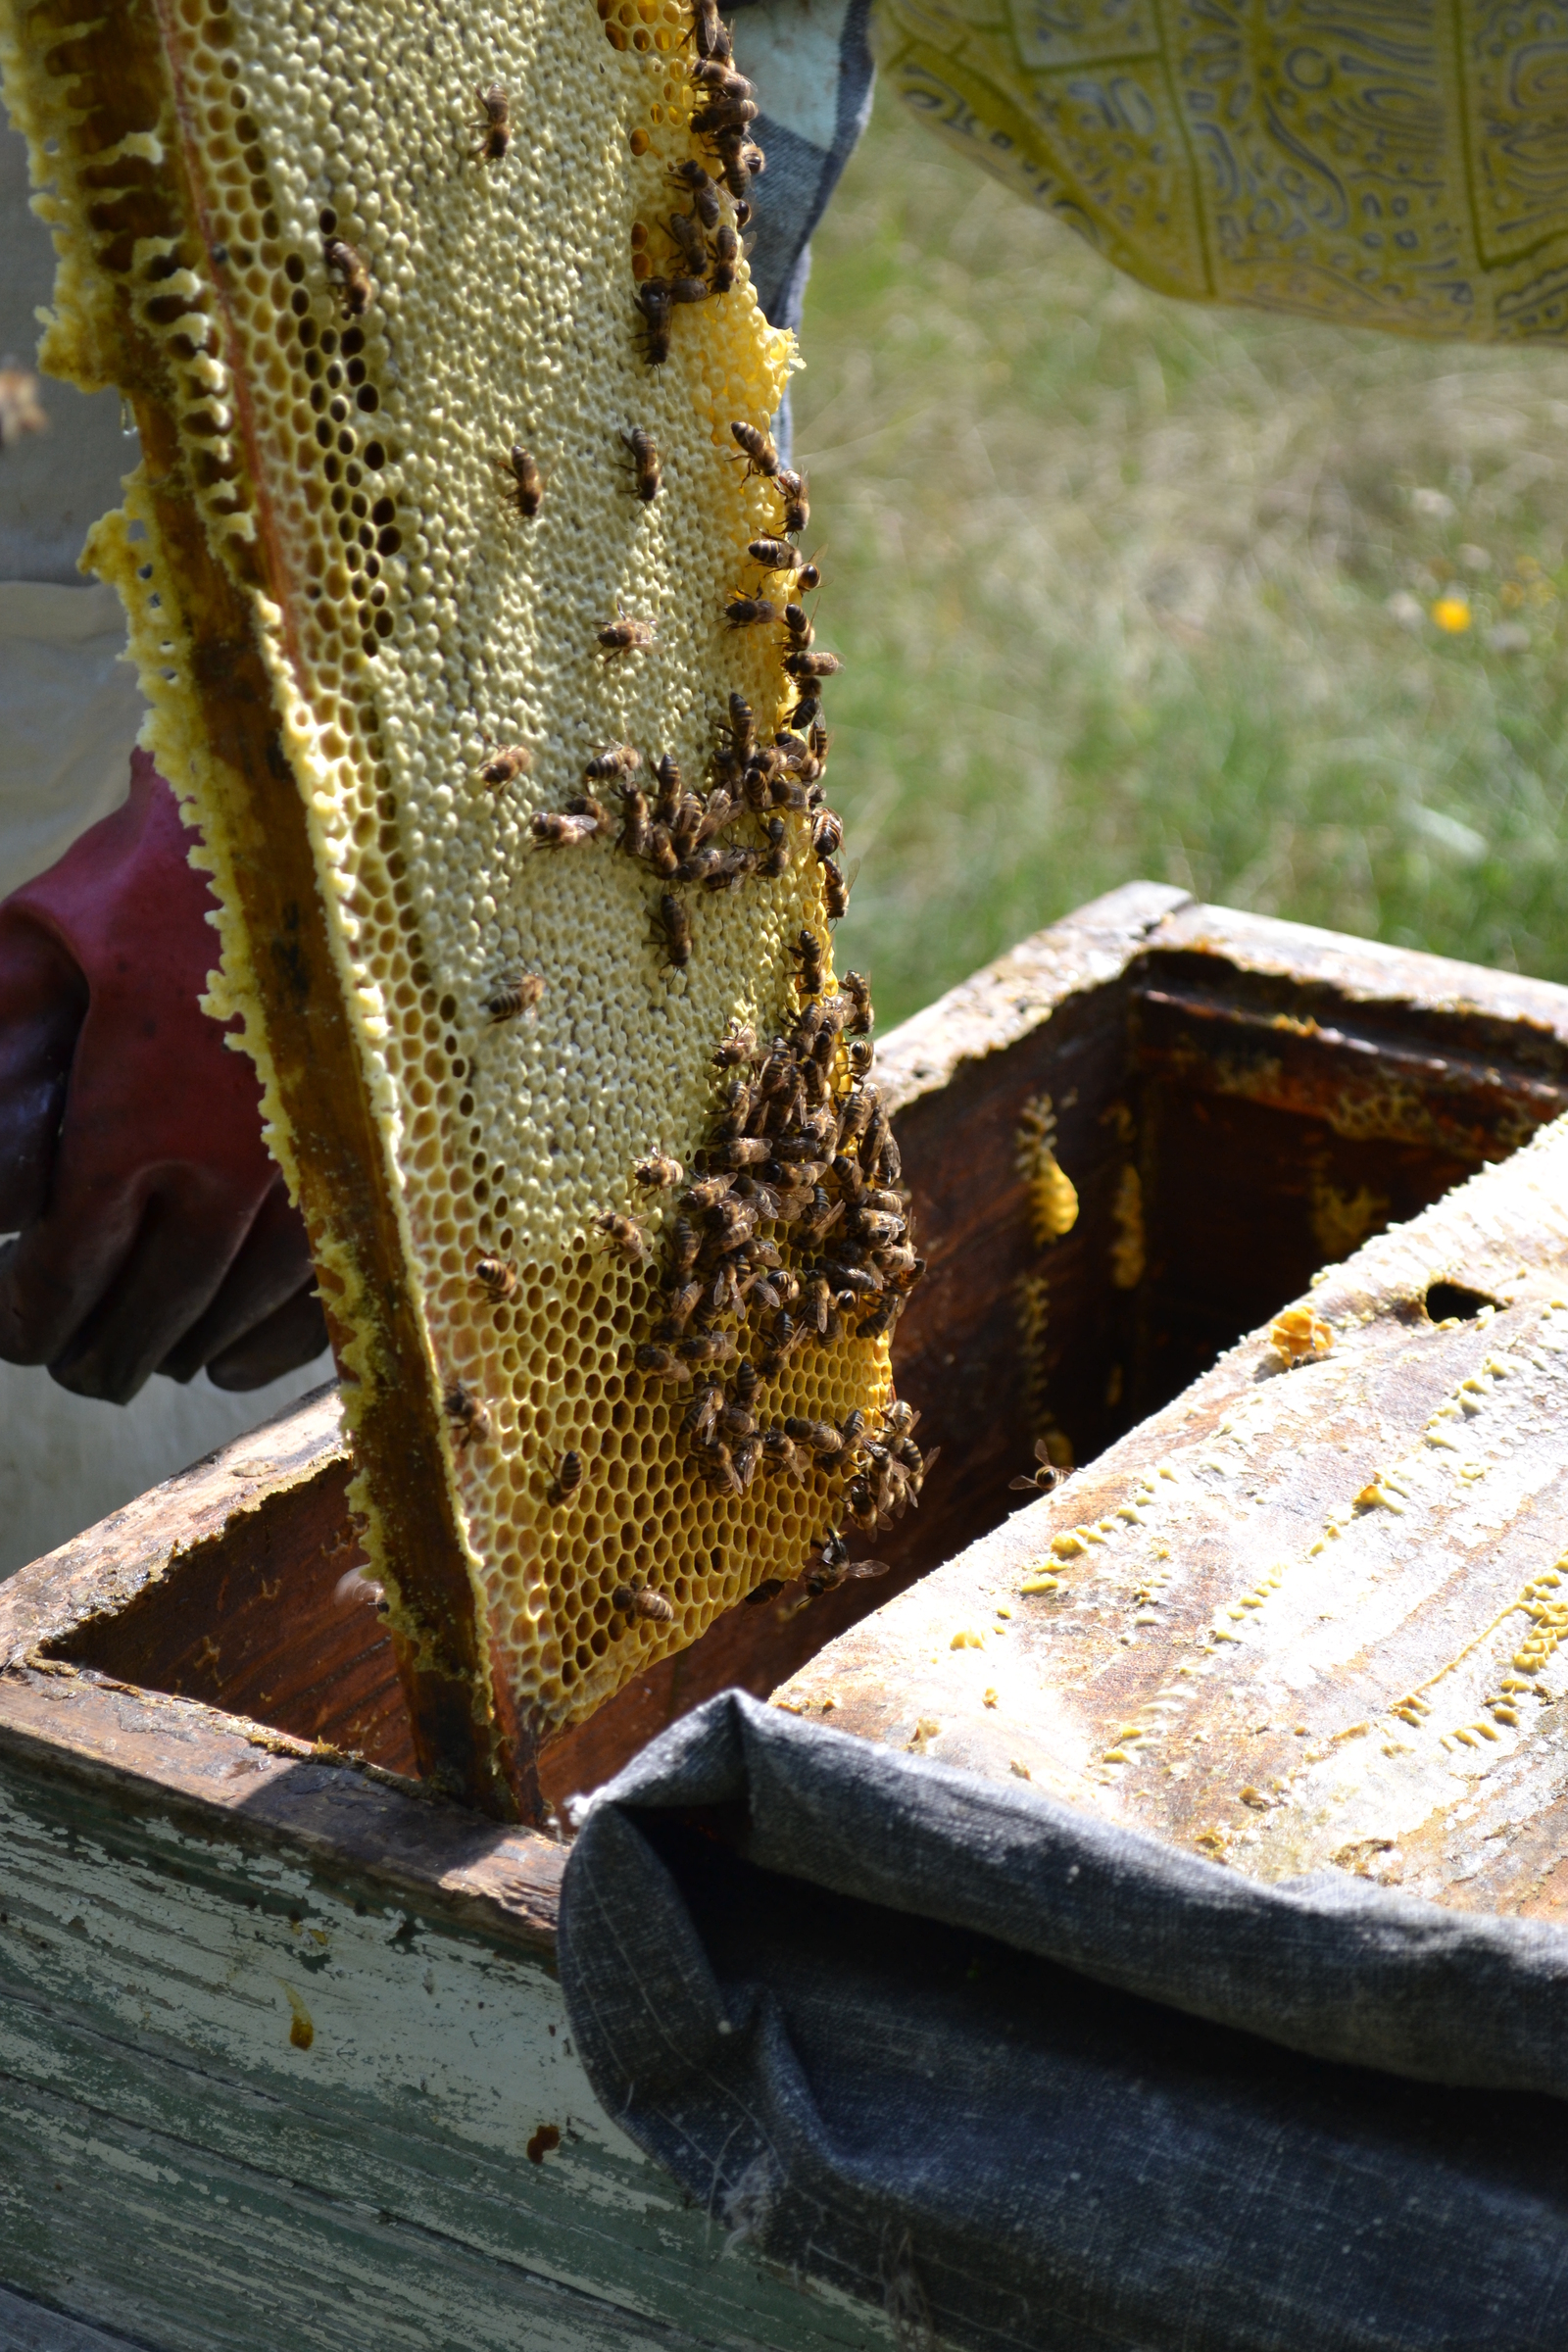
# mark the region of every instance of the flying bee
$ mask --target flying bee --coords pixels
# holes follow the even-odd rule
[[[633,1175],[639,1186],[649,1190],[671,1190],[680,1183],[684,1172],[680,1162],[661,1150],[657,1149],[634,1166]]]
[[[592,1220],[615,1250],[632,1262],[640,1262],[650,1254],[650,1245],[647,1237],[635,1219],[608,1210]]]
[[[355,248],[336,235],[327,237],[323,247],[323,261],[328,272],[339,280],[339,300],[343,315],[352,319],[362,318],[372,305],[374,287],[366,264]]]
[[[722,1070],[732,1068],[751,1060],[756,1051],[757,1041],[755,1029],[736,1020],[715,1049],[711,1058],[716,1067]]]
[[[530,831],[535,841],[545,847],[577,846],[595,837],[600,830],[600,816],[590,813],[564,813],[553,811],[537,811],[530,820]]]
[[[477,127],[481,134],[480,146],[475,150],[474,160],[499,161],[505,156],[512,142],[513,132],[510,98],[505,85],[498,80],[484,88],[476,88],[474,94],[479,113]]]
[[[734,288],[740,249],[736,231],[726,223],[717,228],[712,240],[712,262],[710,278],[710,291],[715,298],[726,294]]]
[[[454,1445],[461,1451],[471,1444],[488,1442],[494,1427],[487,1406],[459,1381],[448,1390],[443,1398],[443,1410],[451,1426]]]
[[[792,647],[803,650],[811,644],[814,636],[814,630],[803,608],[797,603],[792,602],[785,605],[782,617]]]
[[[670,168],[667,176],[690,196],[697,219],[705,229],[711,232],[718,228],[721,217],[717,186],[702,165],[693,158]]]
[[[582,1454],[575,1450],[567,1450],[563,1453],[556,1471],[547,1488],[547,1498],[553,1506],[559,1506],[581,1485],[585,1472],[585,1464]]]
[[[767,600],[735,596],[725,608],[725,617],[731,628],[770,624],[778,618],[777,609]]]
[[[652,276],[637,284],[635,300],[646,326],[645,357],[652,367],[667,362],[670,340],[671,301],[668,281],[661,276]]]
[[[618,1585],[612,1595],[612,1605],[618,1612],[649,1623],[667,1624],[674,1620],[674,1607],[665,1596],[653,1591],[644,1583]]]
[[[499,1306],[508,1302],[515,1296],[519,1286],[519,1274],[513,1259],[491,1254],[480,1257],[474,1267],[473,1280],[491,1304]]]
[[[648,1377],[678,1383],[689,1381],[692,1376],[690,1366],[678,1357],[666,1347],[646,1343],[637,1347],[634,1359],[637,1368]]]
[[[664,224],[671,241],[679,249],[691,273],[701,274],[707,270],[709,260],[708,247],[701,223],[694,216],[677,212],[671,215]]]
[[[627,616],[621,607],[617,606],[618,618],[599,627],[596,634],[604,662],[608,663],[634,650],[645,650],[656,642],[656,622]]]
[[[833,858],[827,858],[822,861],[822,872],[825,915],[829,921],[837,922],[847,913],[849,903],[849,886],[841,868]]]
[[[655,919],[656,936],[664,949],[669,964],[677,968],[684,968],[690,961],[692,943],[690,912],[684,902],[672,893],[663,893]]]
[[[814,934],[803,928],[787,952],[797,965],[796,984],[804,996],[812,997],[820,995],[825,984],[824,957],[825,950]]]
[[[532,764],[531,752],[520,744],[491,750],[476,771],[478,781],[491,790],[498,791],[528,771]]]
[[[851,1562],[843,1538],[836,1531],[827,1538],[818,1553],[813,1555],[804,1579],[807,1591],[813,1597],[838,1590],[845,1582],[877,1578],[889,1573],[889,1564],[869,1559]]]
[[[544,485],[538,465],[531,453],[523,445],[514,444],[506,459],[497,463],[507,479],[503,494],[504,500],[521,519],[530,519],[538,514],[542,502]]]
[[[491,1024],[503,1023],[533,1009],[545,994],[546,983],[541,975],[527,971],[504,975],[490,995],[482,1003]]]
[[[625,744],[612,744],[587,761],[583,773],[588,782],[606,782],[635,775],[641,768],[641,757],[634,748]]]
[[[797,681],[814,681],[830,677],[841,671],[843,665],[842,657],[828,651],[804,648],[786,653],[783,663],[786,672]]]
[[[1041,1438],[1035,1441],[1033,1450],[1039,1467],[1032,1474],[1016,1476],[1009,1481],[1009,1491],[1045,1494],[1050,1494],[1061,1481],[1064,1474],[1060,1468],[1053,1463],[1047,1439]]]
[[[780,469],[779,453],[770,435],[743,421],[734,421],[731,425],[732,436],[747,459],[747,475],[776,476]]]

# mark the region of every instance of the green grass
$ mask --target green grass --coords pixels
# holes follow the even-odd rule
[[[1101,891],[1142,874],[1234,905],[1568,980],[1568,884],[1561,872],[1568,760],[1561,590],[1568,594],[1568,354],[1428,345],[1174,302],[1147,293],[882,101],[816,242],[794,404],[825,580],[817,630],[848,663],[829,695],[833,790],[859,871],[837,960],[871,967],[883,1023],[910,1011],[1017,938]],[[1445,635],[1429,609],[1454,587],[1469,593],[1472,626]]]

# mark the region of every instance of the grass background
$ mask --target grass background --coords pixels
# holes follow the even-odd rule
[[[808,466],[825,579],[818,637],[847,658],[829,696],[833,792],[858,872],[837,960],[870,967],[887,1026],[1032,929],[1121,880],[1148,875],[1226,903],[1568,981],[1568,884],[1558,869],[1568,779],[1561,590],[1568,591],[1568,353],[1424,344],[1165,300],[1118,275],[1069,231],[1024,205],[883,98],[816,240],[794,400],[799,462]],[[1444,603],[1471,625],[1447,633],[1430,615]]]

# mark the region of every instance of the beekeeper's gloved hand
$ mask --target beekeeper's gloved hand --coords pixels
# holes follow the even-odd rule
[[[168,786],[138,750],[127,804],[85,833],[56,865],[0,903],[0,1232],[18,1235],[0,1246],[0,1359],[47,1366],[58,1383],[79,1394],[125,1403],[155,1370],[187,1381],[204,1366],[219,1388],[259,1387],[318,1354],[326,1340],[301,1221],[263,1144],[255,1070],[197,1005],[218,952],[206,880],[187,864],[190,843]]]

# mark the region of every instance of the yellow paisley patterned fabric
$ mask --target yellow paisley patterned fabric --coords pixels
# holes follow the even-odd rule
[[[1020,193],[1072,224],[1109,259],[1153,289],[1192,299],[1241,304],[1438,339],[1568,342],[1568,5],[1552,0],[876,0],[877,63],[906,104]]]

